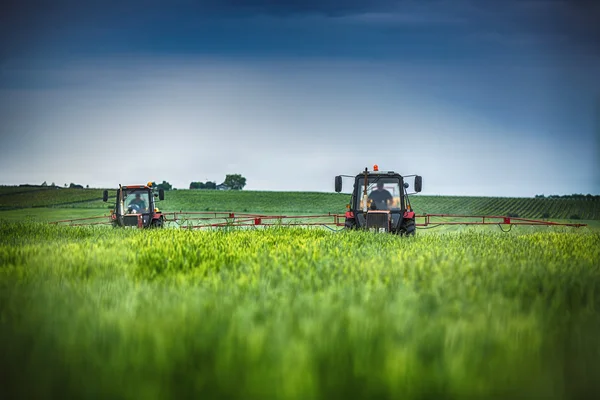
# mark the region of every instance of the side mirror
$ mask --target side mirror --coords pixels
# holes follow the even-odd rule
[[[406,182],[405,181],[403,185],[406,190],[409,186],[410,185]]]
[[[415,178],[414,187],[415,185],[415,192],[421,192],[422,188],[422,177],[417,175]]]
[[[103,195],[103,202],[107,202],[108,200],[108,190],[104,190]]]
[[[340,176],[336,176],[335,179],[335,192],[340,193],[342,189],[342,177]]]
[[[159,189],[159,200],[164,200],[164,189]]]

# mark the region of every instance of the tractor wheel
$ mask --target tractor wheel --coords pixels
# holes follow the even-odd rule
[[[163,220],[161,219],[155,219],[157,220],[153,220],[151,226],[153,228],[162,228],[163,226]]]
[[[344,229],[348,230],[352,230],[356,228],[356,223],[354,219],[347,219],[345,220]]]
[[[407,236],[414,236],[416,232],[415,218],[410,218],[412,219],[407,219],[404,221],[404,225],[402,231],[401,229],[401,234]]]

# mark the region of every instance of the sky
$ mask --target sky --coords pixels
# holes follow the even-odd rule
[[[0,184],[76,183],[98,188],[165,180],[177,188],[188,188],[191,181],[223,181],[226,174],[240,173],[247,178],[246,190],[333,191],[335,174],[354,175],[377,164],[380,169],[423,176],[423,195],[519,196],[582,193],[600,194],[600,56],[600,2],[564,0],[345,0],[114,1],[25,0],[4,2],[0,20]]]

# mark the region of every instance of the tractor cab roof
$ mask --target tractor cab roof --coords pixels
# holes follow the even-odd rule
[[[364,168],[366,169],[359,174],[357,175],[364,175],[365,173],[368,175],[400,175],[394,171],[380,171],[377,165],[374,165],[372,170],[369,171],[367,167]]]
[[[121,185],[121,188],[126,189],[147,189],[151,190],[152,188],[152,182],[148,182],[147,184],[137,185]]]
[[[151,188],[145,185],[122,185],[121,188],[126,189],[151,189]]]
[[[358,175],[364,175],[365,172],[369,175],[397,175],[399,174],[393,171],[363,171],[363,172]]]

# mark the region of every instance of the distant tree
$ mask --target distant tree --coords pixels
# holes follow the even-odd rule
[[[86,189],[89,189],[89,185],[90,184],[86,185]]]
[[[208,181],[207,181],[205,185],[205,189],[216,189],[217,185],[216,182]]]
[[[158,188],[158,189],[162,189],[166,191],[172,189],[172,185],[166,181],[164,179],[163,182],[160,184],[156,185],[155,182],[152,182],[152,184],[153,188],[154,186]]]
[[[65,183],[64,186],[65,188],[69,186]]]
[[[40,185],[43,187],[47,187],[47,182],[45,181]]]
[[[228,174],[225,179],[224,184],[228,186],[230,188],[234,190],[241,190],[246,184],[246,178],[239,174]]]
[[[190,189],[216,189],[217,186],[216,182],[208,181],[206,183],[202,182],[191,182],[190,185]]]
[[[71,183],[69,186],[69,188],[79,189],[83,189],[83,186],[78,184]]]
[[[205,189],[206,187],[205,183],[201,182],[191,182],[189,188],[192,189]]]
[[[52,182],[51,187],[56,187],[56,186],[55,182]]]

